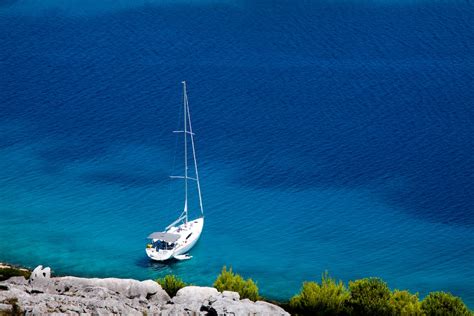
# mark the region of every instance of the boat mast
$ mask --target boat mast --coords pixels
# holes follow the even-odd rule
[[[201,216],[204,217],[203,212],[203,207],[201,191],[197,163],[194,140],[194,134],[192,128],[189,106],[186,87],[186,82],[182,80],[183,88],[184,129],[180,131],[173,131],[176,133],[184,133],[184,176],[169,176],[172,178],[184,179],[185,185],[185,192],[184,207],[183,212],[177,220],[166,227],[168,229],[183,219],[186,225],[188,221],[188,180],[196,181],[200,208]],[[195,177],[188,177],[188,148],[187,141],[188,133],[191,140],[192,152],[194,164]]]
[[[183,97],[184,119],[184,156],[185,168],[184,172],[185,192],[185,202],[184,206],[185,220],[185,224],[187,224],[188,220],[188,175],[187,142],[187,123],[188,119],[187,117],[188,111],[187,107],[188,107],[187,95],[186,90],[186,82],[182,80],[183,86]]]
[[[195,173],[195,178],[197,185],[198,195],[201,214],[202,217],[203,215],[203,208],[201,192],[197,162],[195,149],[194,138],[194,134],[192,130],[191,118],[187,96],[186,94],[186,102],[187,114],[189,126],[189,132],[191,140],[192,149],[194,165]]]

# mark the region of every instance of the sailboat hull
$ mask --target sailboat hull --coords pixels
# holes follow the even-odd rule
[[[200,218],[184,223],[178,226],[174,226],[169,228],[165,233],[176,234],[180,236],[176,243],[176,246],[172,249],[167,250],[152,248],[146,248],[146,252],[149,258],[155,261],[165,261],[173,258],[177,256],[185,254],[192,249],[199,239],[202,232],[203,227],[204,223],[204,218]],[[158,240],[153,240],[154,243]]]
[[[204,219],[200,217],[200,219],[193,221],[194,222],[196,226],[193,230],[193,235],[189,238],[187,242],[182,248],[178,249],[177,250],[173,255],[173,256],[187,253],[188,251],[192,249],[199,239],[203,228]]]

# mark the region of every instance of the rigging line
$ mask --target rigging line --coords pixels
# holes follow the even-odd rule
[[[202,216],[203,214],[203,208],[201,192],[197,163],[196,152],[195,154],[194,134],[192,128],[190,113],[189,104],[188,105],[188,100],[186,97],[186,106],[187,116],[189,124],[189,128],[191,141],[193,156],[195,171],[195,175],[197,186],[198,195],[201,214]]]
[[[184,170],[184,174],[185,180],[184,178],[185,186],[185,201],[184,210],[186,214],[185,220],[185,224],[187,224],[188,220],[188,170],[187,141],[187,126],[188,116],[187,118],[188,110],[188,103],[186,87],[186,83],[187,82],[183,81],[183,103],[184,121],[183,119],[184,127],[184,165],[185,163]]]

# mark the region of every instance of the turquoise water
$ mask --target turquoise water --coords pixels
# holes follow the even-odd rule
[[[0,260],[29,266],[48,265],[58,274],[129,277],[148,280],[173,272],[192,284],[210,285],[224,264],[257,281],[262,295],[283,300],[297,292],[303,280],[318,280],[324,270],[345,281],[368,276],[380,276],[393,288],[407,289],[424,295],[433,290],[445,290],[461,296],[472,308],[474,304],[474,162],[473,158],[474,112],[473,5],[468,2],[432,3],[417,1],[288,3],[190,1],[172,2],[60,2],[9,1],[0,3],[0,245]],[[206,221],[202,238],[192,251],[193,259],[185,262],[151,263],[143,252],[148,233],[162,229],[179,215],[182,204],[181,183],[168,180],[168,175],[179,172],[180,151],[171,132],[179,127],[182,79],[187,80],[201,177]]]

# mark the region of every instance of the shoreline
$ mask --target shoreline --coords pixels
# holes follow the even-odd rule
[[[80,314],[90,315],[94,314],[153,315],[229,315],[279,315],[286,316],[290,314],[279,306],[262,300],[242,298],[238,292],[223,290],[219,291],[213,287],[205,287],[189,285],[184,285],[171,295],[167,286],[162,287],[157,281],[149,280],[140,281],[133,279],[107,278],[83,278],[71,276],[52,276],[50,267],[38,266],[32,270],[5,263],[0,263],[0,275],[4,271],[11,270],[16,271],[18,275],[10,275],[6,280],[0,280],[0,315],[15,315],[19,314],[40,315],[55,313]],[[25,272],[29,274],[26,279]]]
[[[190,303],[196,294],[201,299],[200,303],[202,308],[209,309],[212,304],[211,301],[202,301],[203,296],[209,299],[209,294],[214,299],[219,300],[225,310],[228,303],[235,307],[241,308],[240,304],[246,304],[246,312],[251,311],[257,308],[264,308],[263,305],[271,309],[278,314],[285,315],[289,312],[309,312],[305,308],[310,308],[307,306],[300,310],[298,304],[294,302],[302,299],[302,297],[314,296],[323,298],[327,290],[335,290],[330,286],[335,286],[337,281],[329,276],[327,271],[323,276],[321,281],[315,282],[303,282],[301,293],[296,293],[293,297],[288,300],[281,300],[271,299],[258,295],[258,289],[255,284],[256,296],[250,299],[245,298],[241,300],[240,290],[234,287],[222,288],[214,283],[212,287],[187,284],[173,275],[167,275],[182,283],[175,293],[168,296],[167,302],[174,305],[176,300],[184,304]],[[83,285],[103,287],[104,284],[117,283],[151,284],[155,287],[158,286],[161,291],[170,293],[166,285],[161,284],[161,279],[153,280],[149,279],[141,281],[133,278],[97,277],[93,276],[87,277],[80,277],[65,275],[53,275],[50,268],[42,269],[41,265],[33,269],[23,266],[4,262],[0,262],[0,315],[2,311],[1,308],[4,304],[5,300],[2,301],[2,292],[5,288],[5,284],[12,280],[13,284],[19,280],[19,285],[31,284],[37,276],[37,270],[41,268],[39,271],[46,271],[45,274],[48,283],[52,279],[54,284],[63,282],[61,280],[75,280]],[[344,292],[348,296],[344,304],[350,304],[345,307],[351,308],[351,296],[355,295],[352,288],[354,284],[369,284],[374,282],[385,288],[386,294],[388,297],[388,308],[398,308],[395,306],[390,306],[400,299],[399,295],[411,297],[409,303],[416,306],[421,311],[425,302],[433,299],[438,300],[435,304],[445,301],[441,304],[453,306],[456,305],[461,311],[465,311],[467,315],[474,316],[474,312],[463,302],[461,297],[455,296],[448,292],[439,291],[430,293],[421,299],[417,293],[411,293],[405,290],[389,289],[388,285],[380,278],[364,278],[349,282],[347,288],[340,280],[337,286],[343,286],[338,291],[339,295]],[[314,288],[309,292],[303,293],[307,285],[321,288],[314,293]],[[250,279],[244,280],[240,275],[234,274],[235,277],[239,278],[244,282],[254,282]],[[120,302],[120,299],[130,299],[128,298],[115,297],[111,299]],[[403,304],[407,303],[402,301],[402,305],[398,307],[400,312],[404,310]],[[144,306],[134,306],[143,311]],[[221,278],[225,270],[224,266],[221,275],[217,278]],[[326,281],[326,287],[329,283],[329,288],[323,289]],[[369,297],[375,294],[367,291]],[[367,301],[361,305],[372,304]],[[165,308],[165,316],[166,314],[166,307],[160,306],[158,308]],[[184,295],[187,297],[184,302],[182,296]],[[181,306],[185,311],[188,307]],[[38,293],[44,293],[41,288]],[[31,289],[25,291],[31,294]],[[232,268],[228,271],[232,274]],[[55,289],[60,292],[62,289]],[[444,296],[439,299],[439,295]],[[447,313],[452,310],[446,310]],[[7,275],[4,271],[8,271]],[[40,284],[44,285],[44,281]],[[163,310],[155,310],[160,312]],[[187,294],[180,294],[182,292]],[[260,305],[258,307],[254,304]]]
[[[4,262],[0,261],[0,268],[16,268],[24,270],[32,271],[32,270],[22,265],[14,264],[6,262]]]
[[[4,269],[8,268],[17,269],[24,271],[28,271],[30,272],[33,271],[29,269],[19,265],[15,265],[7,263],[1,262],[0,263],[0,269]]]
[[[11,269],[16,270],[30,274],[35,270],[21,265],[13,264],[5,262],[0,262],[0,283],[2,280],[1,275],[2,277],[1,270],[4,269]],[[274,299],[263,297],[262,298],[264,301],[283,307],[288,305],[289,301],[289,299],[285,300]],[[86,276],[74,276],[75,277],[87,279],[101,279],[114,278],[112,277],[108,277]],[[61,274],[51,273],[52,275],[50,276],[58,277],[71,276],[73,275],[68,274],[64,274],[64,275]],[[121,279],[131,279],[129,278],[118,278]],[[199,286],[202,287],[206,287],[204,286]],[[141,281],[145,281],[147,280],[143,280]],[[20,276],[21,274],[17,275]],[[136,280],[138,279],[133,279]]]
[[[18,276],[22,276],[26,278],[29,278],[33,270],[30,269],[20,265],[16,265],[8,263],[2,262],[0,262],[0,282],[3,281],[7,280],[12,277]]]

